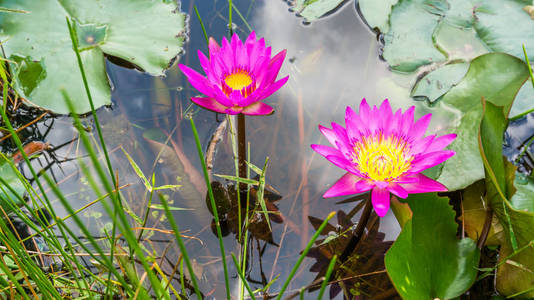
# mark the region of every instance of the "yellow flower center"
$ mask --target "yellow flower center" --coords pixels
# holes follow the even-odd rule
[[[246,71],[242,70],[237,70],[237,71],[231,74],[227,75],[224,79],[226,85],[234,90],[241,90],[246,87],[250,85],[252,83],[252,79],[250,75]]]
[[[402,175],[410,169],[413,157],[408,153],[408,145],[404,139],[393,136],[383,137],[382,134],[367,136],[361,141],[357,142],[354,147],[354,153],[353,162],[358,165],[359,170],[363,175],[367,175],[371,180],[389,182],[394,180]]]

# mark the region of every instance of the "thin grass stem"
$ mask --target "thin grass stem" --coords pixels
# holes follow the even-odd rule
[[[306,247],[302,252],[298,260],[291,271],[282,288],[278,294],[275,300],[280,300],[288,286],[305,257],[313,245],[315,241],[319,236],[328,223],[330,219],[334,218],[335,212],[331,212],[319,227],[308,243]]]
[[[248,283],[245,278],[240,266],[234,254],[235,253],[231,253],[232,258],[237,271],[238,275],[243,283],[248,292],[250,296],[253,300],[256,300],[254,293],[251,289]],[[244,297],[240,298],[243,299],[243,298]]]
[[[209,52],[209,38],[204,25],[201,17],[200,16],[199,12],[196,5],[194,5],[194,9],[197,17],[201,26],[206,42],[206,44],[208,47],[208,54]]]
[[[189,271],[190,276],[194,287],[195,292],[197,295],[198,299],[202,299],[202,295],[198,287],[196,277],[186,249],[181,237],[180,234],[179,228],[175,221],[173,216],[170,210],[167,202],[163,196],[159,193],[160,200],[163,207],[168,220],[174,233],[176,240],[181,252],[183,259],[185,262]]]
[[[195,140],[197,151],[200,159],[207,188],[208,188],[208,193],[216,225],[216,229],[219,242],[220,249],[223,266],[227,299],[230,300],[230,291],[228,273],[224,245],[222,237],[222,233],[220,225],[220,221],[214,197],[212,188],[210,182],[206,164],[202,150],[202,148],[196,127],[194,121],[192,117],[190,117],[190,121]]]
[[[334,255],[329,264],[323,281],[321,285],[317,299],[320,300],[321,300],[324,293],[329,280],[334,269],[335,264],[337,259],[337,255]]]

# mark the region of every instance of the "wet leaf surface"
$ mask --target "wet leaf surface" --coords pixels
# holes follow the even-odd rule
[[[95,107],[110,104],[110,86],[107,78],[104,55],[115,56],[134,64],[139,68],[153,75],[161,75],[181,50],[185,31],[185,15],[177,11],[178,7],[176,3],[157,1],[127,0],[93,1],[49,0],[26,2],[28,1],[2,0],[0,6],[8,8],[27,10],[28,14],[4,13],[0,16],[0,26],[3,30],[0,34],[6,57],[15,62],[10,65],[13,74],[18,74],[15,81],[15,87],[18,93],[34,105],[62,114],[69,112],[59,90],[64,89],[74,102],[77,113],[87,113],[90,108],[66,23],[66,16],[74,19],[77,30],[81,55]]]
[[[453,112],[448,115],[452,124],[450,131],[458,135],[450,146],[452,150],[457,151],[455,155],[444,163],[438,181],[444,184],[451,190],[463,189],[478,180],[484,178],[484,171],[477,141],[478,131],[478,125],[482,117],[482,110],[481,97],[496,105],[504,106],[506,111],[510,111],[515,95],[528,77],[528,71],[526,65],[519,59],[512,56],[500,53],[491,53],[480,56],[472,61],[467,73],[461,82],[450,90],[439,102],[442,113]]]
[[[389,275],[399,293],[406,299],[431,299],[435,298],[448,299],[459,296],[472,285],[476,278],[480,253],[473,240],[466,238],[460,240],[456,238],[457,225],[454,219],[455,214],[447,198],[439,197],[434,193],[411,195],[407,200],[413,213],[412,219],[407,222],[399,236],[385,256],[385,264]]]
[[[325,15],[334,11],[347,1],[345,0],[296,0],[294,5],[292,9],[305,18],[309,22],[314,21]]]
[[[502,155],[502,139],[507,120],[501,107],[496,107],[490,103],[486,103],[486,112],[480,126],[480,150],[486,161],[486,171],[489,175],[486,181],[486,193],[491,206],[503,227],[506,235],[501,244],[500,257],[500,262],[504,262],[497,269],[496,287],[501,294],[508,296],[517,294],[524,298],[534,298],[534,293],[531,289],[534,281],[534,249],[529,245],[534,239],[534,213],[515,209],[508,201],[516,192],[516,187],[510,184],[514,182],[516,170]],[[516,198],[515,203],[534,201],[532,198]],[[517,197],[523,197],[521,192]]]

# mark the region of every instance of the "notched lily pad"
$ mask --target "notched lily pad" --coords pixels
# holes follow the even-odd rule
[[[316,20],[328,14],[332,13],[341,7],[348,0],[296,0],[291,9],[295,11],[300,15],[306,19],[306,21],[311,22]]]
[[[417,100],[426,100],[432,103],[449,91],[454,86],[461,81],[467,72],[470,64],[464,63],[458,63],[454,64],[450,64],[442,67],[429,73],[419,80],[412,90],[411,96]]]
[[[69,113],[60,91],[64,89],[73,101],[77,113],[87,113],[90,108],[65,19],[70,18],[76,29],[80,53],[95,106],[96,108],[111,103],[110,85],[107,79],[104,55],[118,57],[153,75],[161,75],[181,51],[185,36],[185,15],[179,11],[179,4],[175,1],[116,0],[96,1],[50,0],[31,1],[11,0],[0,0],[0,6],[10,9],[30,11],[26,14],[0,14],[0,36],[6,57],[21,57],[15,64],[11,64],[11,69],[14,74],[22,69],[27,72],[26,77],[16,78],[16,88],[18,93],[33,105],[62,114]],[[33,85],[29,82],[34,79],[40,79]],[[35,62],[40,62],[40,70]]]

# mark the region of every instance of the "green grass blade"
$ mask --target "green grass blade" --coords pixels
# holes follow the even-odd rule
[[[212,190],[205,160],[202,150],[202,148],[198,134],[193,118],[191,116],[190,121],[195,140],[198,155],[200,159],[207,188],[211,206],[213,209],[213,213],[215,221],[217,234],[219,242],[220,249],[223,266],[227,299],[230,300],[230,291],[228,273],[224,245],[222,237],[222,233],[216,204],[214,199],[213,190]]]
[[[175,221],[167,202],[161,194],[160,196],[160,200],[168,220],[174,233],[177,243],[179,247],[184,260],[189,271],[194,288],[197,295],[198,299],[203,299],[202,295],[198,287],[196,276],[195,274],[186,249],[184,244],[181,238],[179,228]]]
[[[331,212],[327,217],[322,223],[314,234],[304,250],[301,254],[297,262],[294,266],[285,282],[276,299],[277,300],[281,299],[281,298],[288,286],[306,255],[309,251],[313,245],[313,244],[328,223],[328,221],[334,217],[335,213],[336,212]]]
[[[321,300],[324,293],[329,280],[332,273],[337,259],[337,255],[334,255],[329,264],[326,272],[325,277],[321,285],[319,293],[317,299],[320,300]]]
[[[206,43],[208,47],[208,54],[209,52],[209,38],[204,25],[201,17],[200,16],[199,12],[196,5],[194,5],[194,9],[197,17],[201,26],[206,42]]]
[[[253,300],[256,300],[255,296],[242,272],[242,271],[236,257],[235,257],[234,253],[231,253],[232,258],[237,271],[238,275],[245,286],[250,296]]]

